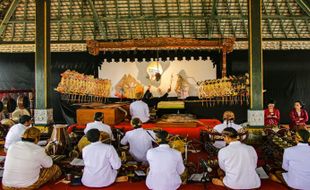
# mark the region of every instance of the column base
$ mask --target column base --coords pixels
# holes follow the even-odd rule
[[[41,125],[48,125],[53,123],[53,109],[51,108],[47,109],[35,109],[34,112],[34,121],[36,125],[40,124]]]
[[[264,110],[248,110],[248,112],[247,116],[249,125],[255,127],[263,127],[264,125]]]

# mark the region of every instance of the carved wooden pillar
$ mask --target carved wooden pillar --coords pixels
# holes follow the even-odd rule
[[[221,74],[222,78],[226,76],[227,74],[227,59],[226,61],[227,51],[225,46],[222,50],[222,76]]]

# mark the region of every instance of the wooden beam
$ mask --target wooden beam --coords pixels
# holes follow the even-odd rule
[[[122,21],[151,21],[155,20],[155,19],[159,21],[174,20],[196,20],[211,19],[210,15],[205,17],[203,16],[171,16],[173,15],[167,16],[157,16],[157,17],[141,15],[142,16],[124,17],[120,17],[116,19],[115,17],[110,17],[112,16],[100,18],[100,22],[107,21],[117,21],[115,20]],[[294,16],[272,15],[264,15],[263,14],[262,19],[268,19],[273,20],[277,19],[288,20],[305,20],[309,19],[309,16]],[[90,17],[86,17],[72,18],[72,20],[69,19],[69,17],[65,17],[67,18],[56,19],[52,19],[51,22],[56,22],[67,23],[71,21],[74,22],[93,22],[94,18]],[[247,20],[248,18],[247,16],[243,15],[234,15],[230,16],[224,15],[216,15],[212,20],[216,21],[217,20],[226,20],[230,19],[235,20]],[[35,21],[34,19],[28,20],[10,20],[9,23],[34,23]]]
[[[298,38],[300,38],[300,33],[296,24],[296,22],[297,21],[293,20],[293,23],[295,31],[297,34]],[[289,12],[291,16],[295,16],[294,15],[292,11],[292,9],[288,1],[287,0],[285,1],[288,8]]]
[[[26,20],[27,20],[28,5],[29,1],[30,0],[25,0],[24,11],[23,19]],[[26,27],[27,23],[24,23],[23,26],[23,34],[22,41],[25,41],[26,33]]]
[[[132,28],[131,24],[132,24],[130,20],[128,24],[130,35],[131,40],[133,37],[132,32]],[[129,17],[131,17],[131,13],[130,0],[127,0],[127,4]]]
[[[21,0],[13,0],[3,19],[0,25],[0,37],[1,37],[9,22],[9,21],[14,13],[20,1]]]
[[[284,34],[287,39],[287,34],[283,24],[283,21],[281,17],[280,20],[280,27]],[[274,0],[275,5],[277,14],[280,16],[281,16],[280,9],[279,10],[278,0]]]
[[[178,20],[179,24],[179,26],[181,29],[182,36],[184,39],[185,34],[184,36],[184,30],[182,20],[180,20],[182,19]],[[180,18],[181,16],[182,18],[182,15],[180,9],[180,4],[179,0],[176,0],[177,4],[177,12]]]
[[[272,29],[270,19],[267,19],[268,29],[270,33],[272,38],[274,38],[274,34]],[[262,1],[262,5],[266,15],[268,15],[267,10],[266,12],[266,7],[269,5],[266,6],[264,1]],[[267,3],[269,3],[269,0],[267,0]]]
[[[120,17],[119,12],[118,2],[119,1],[115,0],[114,1],[116,12],[116,18],[117,32],[117,36],[119,40],[120,38],[120,34],[121,28],[120,27],[118,18]]]
[[[72,0],[69,0],[69,19],[72,20],[72,12],[73,12],[72,5],[73,4]],[[69,27],[69,36],[70,40],[72,40],[73,30],[73,28],[72,23],[73,22],[71,21],[70,22]]]
[[[165,5],[167,16],[170,17],[168,5],[168,0],[165,0]],[[170,22],[171,21],[167,20],[168,28],[169,37],[173,36],[171,34],[171,29]]]
[[[58,18],[57,23],[57,36],[58,42],[60,40],[61,36],[60,35],[61,31],[60,26],[61,28],[60,23],[62,23],[58,20],[60,20],[60,14],[61,4],[61,0],[57,0],[57,5],[58,3],[57,10],[57,20]]]
[[[92,0],[87,0],[93,14],[94,19],[98,27],[100,35],[104,37],[105,39],[106,37],[106,33],[104,31],[103,26],[100,20],[97,12],[94,5]]]
[[[219,0],[212,0],[212,8],[211,17],[208,22],[208,38],[210,39],[212,37],[213,31],[213,24],[214,20],[212,19],[216,16],[217,12],[217,9],[216,9],[218,1]]]
[[[154,20],[155,28],[155,36],[158,37],[159,36],[159,32],[158,23],[156,19]],[[152,11],[153,17],[157,18],[156,17],[156,11],[155,4],[155,0],[151,0],[152,2]]]
[[[295,0],[298,5],[300,6],[303,11],[305,11],[308,16],[310,16],[310,2],[306,0]]]
[[[145,29],[144,31],[145,27],[144,24],[144,20],[140,22],[139,23],[139,27],[142,34],[143,38],[145,38]],[[142,0],[139,0],[140,17],[143,18],[144,18],[143,6],[142,5]]]
[[[98,55],[100,51],[120,51],[143,50],[169,50],[190,49],[202,49],[221,50],[225,47],[226,52],[229,53],[233,51],[233,47],[235,40],[234,38],[223,39],[222,41],[216,40],[200,40],[185,38],[145,38],[147,39],[132,40],[128,40],[120,42],[98,42],[93,40],[87,41],[87,48],[90,54],[94,55]]]
[[[246,19],[242,19],[244,33],[245,33],[248,38],[248,31],[246,27],[245,20]],[[244,17],[241,4],[240,0],[237,0],[238,5],[241,16]]]
[[[233,22],[232,23],[232,19],[228,19],[230,20],[230,23],[233,35],[234,35],[235,38],[236,36],[236,35]],[[225,0],[226,5],[228,12],[229,15],[231,15],[230,7],[230,3],[229,5],[228,0]]]

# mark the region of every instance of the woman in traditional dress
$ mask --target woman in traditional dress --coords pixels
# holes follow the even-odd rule
[[[277,126],[279,125],[280,117],[280,111],[276,108],[275,107],[275,102],[274,100],[270,100],[267,105],[267,107],[264,111],[264,123],[265,127],[272,127]]]
[[[308,114],[306,110],[302,108],[304,107],[303,106],[301,102],[302,101],[295,101],[294,103],[294,107],[290,113],[290,115],[289,115],[291,120],[290,127],[290,129],[292,129],[296,130],[301,128],[305,128],[306,124],[306,123],[308,120]]]

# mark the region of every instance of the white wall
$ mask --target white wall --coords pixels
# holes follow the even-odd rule
[[[169,96],[177,96],[174,90],[176,85],[177,75],[178,73],[190,83],[190,96],[197,96],[197,87],[196,82],[198,81],[210,79],[216,79],[216,66],[213,66],[212,58],[209,60],[202,60],[201,58],[198,60],[190,59],[192,60],[173,60],[161,61],[161,58],[159,58],[159,62],[163,68],[163,73],[160,82],[152,82],[147,78],[147,74],[146,69],[150,62],[142,61],[144,62],[114,62],[112,59],[112,62],[103,61],[101,68],[99,71],[99,78],[110,79],[112,83],[112,89],[111,96],[114,97],[115,91],[115,86],[121,79],[125,74],[130,74],[138,80],[146,89],[148,85],[152,86],[151,90],[154,96],[159,96],[157,89],[161,88],[164,93],[169,87],[171,79],[171,75],[173,75],[172,84],[172,90]]]

